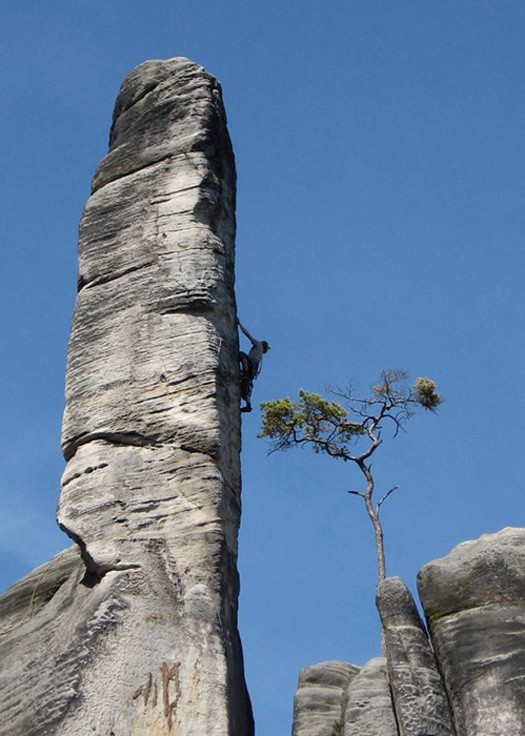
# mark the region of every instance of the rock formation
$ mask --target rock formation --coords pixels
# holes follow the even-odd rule
[[[446,557],[428,564],[419,572],[418,587],[430,634],[429,639],[411,595],[398,577],[385,580],[378,587],[377,602],[382,622],[386,658],[373,659],[361,669],[337,662],[338,672],[348,672],[346,686],[333,687],[333,663],[315,665],[301,672],[294,710],[294,736],[511,736],[525,736],[525,529],[505,529],[498,533],[461,544]],[[315,687],[309,699],[307,687],[315,676]]]
[[[458,736],[504,736],[525,734],[525,529],[508,528],[495,535],[484,535],[480,539],[460,544],[446,557],[423,566],[418,578],[419,595],[424,608],[432,641],[450,700]]]
[[[362,736],[397,736],[396,722],[392,707],[389,687],[384,659],[379,657],[369,661],[366,665],[362,667],[347,689],[343,701],[343,717],[341,735],[346,736],[351,736],[355,734]]]
[[[11,588],[0,600],[1,735],[10,736],[122,736],[164,734],[175,736],[250,736],[254,730],[244,679],[241,647],[237,629],[237,533],[240,519],[239,406],[236,313],[234,294],[235,168],[218,81],[187,59],[145,62],[125,79],[116,102],[108,152],[95,173],[92,191],[81,220],[79,238],[79,283],[69,347],[62,445],[66,461],[58,512],[59,525],[78,546],[56,557]]]
[[[343,715],[343,697],[348,687],[359,671],[358,667],[341,662],[334,661],[323,663],[306,668],[300,672],[298,689],[294,701],[294,715],[293,736],[304,736],[309,733],[317,736],[329,736],[340,731]]]
[[[59,525],[76,544],[27,576],[0,598],[0,736],[253,736],[253,723],[237,626],[238,579],[236,565],[240,502],[238,353],[234,289],[235,169],[218,82],[200,67],[181,58],[142,64],[125,79],[116,102],[108,154],[99,165],[80,225],[78,292],[69,347],[62,445],[66,461],[58,512]],[[293,736],[525,736],[525,529],[508,529],[459,546],[447,557],[424,566],[418,578],[430,639],[406,586],[396,577],[379,585],[377,602],[382,622],[386,654],[360,668],[337,661],[316,665],[301,672],[294,710]]]
[[[413,599],[403,582],[398,578],[389,578],[379,584],[377,592],[377,603],[381,618],[389,681],[392,694],[392,701],[401,736],[420,736],[424,734],[431,736],[453,736],[454,732],[448,701],[431,645]]]

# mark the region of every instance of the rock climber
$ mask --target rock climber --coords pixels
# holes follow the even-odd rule
[[[270,348],[269,344],[265,341],[259,341],[252,337],[246,328],[238,321],[238,325],[245,336],[249,339],[252,344],[249,354],[239,351],[241,397],[245,402],[245,406],[241,408],[241,412],[252,412],[251,399],[251,395],[253,387],[253,382],[259,374],[261,369],[263,356]]]

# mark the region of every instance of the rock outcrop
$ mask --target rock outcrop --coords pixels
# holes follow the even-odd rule
[[[294,700],[294,713],[293,736],[305,736],[314,734],[318,736],[334,736],[341,733],[342,724],[344,715],[343,702],[344,695],[350,683],[359,671],[359,667],[336,661],[326,662],[303,669],[300,674],[298,688]]]
[[[498,533],[460,544],[445,558],[431,562],[421,569],[418,579],[418,589],[428,622],[430,634],[451,703],[458,736],[504,736],[525,734],[525,529],[507,528]]]
[[[419,573],[418,587],[430,634],[429,638],[410,593],[399,578],[389,578],[378,585],[377,602],[381,617],[386,658],[373,659],[361,669],[346,665],[353,674],[345,691],[331,692],[324,705],[320,689],[315,700],[316,719],[308,718],[311,702],[305,697],[296,697],[294,712],[294,736],[460,736],[525,736],[525,529],[505,529],[498,533],[459,545],[446,557],[426,565]],[[304,678],[312,672],[323,673],[326,665],[320,664],[304,670],[300,677],[298,696],[304,691]],[[334,726],[334,713],[340,713],[340,725]]]
[[[125,79],[117,99],[110,136],[110,150],[97,169],[80,226],[78,292],[69,347],[62,445],[66,460],[57,521],[76,545],[32,572],[0,597],[0,736],[253,736],[253,718],[244,679],[241,645],[237,629],[237,536],[240,519],[240,437],[237,328],[234,291],[235,169],[218,82],[193,62],[181,58],[143,63]],[[294,707],[293,736],[525,736],[525,529],[507,529],[458,546],[448,557],[425,565],[417,579],[429,636],[405,585],[397,577],[383,581],[377,590],[386,656],[374,659],[361,668],[340,662],[321,663],[302,671]]]
[[[343,699],[343,728],[341,732],[342,736],[397,736],[397,728],[392,706],[385,661],[381,656],[370,661],[361,668],[356,676],[349,685]]]
[[[435,736],[454,736],[454,732],[448,700],[433,652],[424,627],[411,594],[400,578],[388,578],[379,584],[377,592],[377,604],[381,619],[388,671],[388,678],[392,694],[392,701],[401,736],[420,736],[424,734]]]
[[[0,600],[1,735],[11,736],[78,735],[248,736],[253,733],[251,709],[244,681],[241,646],[237,630],[237,535],[240,518],[239,402],[236,313],[234,293],[235,167],[218,82],[205,70],[184,58],[143,63],[124,80],[115,106],[109,152],[95,172],[92,193],[81,219],[79,239],[79,284],[69,348],[62,444],[66,461],[57,520],[79,549],[63,553],[16,585]]]

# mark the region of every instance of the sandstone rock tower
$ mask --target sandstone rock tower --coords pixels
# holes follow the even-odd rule
[[[95,173],[91,195],[81,219],[79,240],[79,284],[69,348],[62,446],[67,461],[57,517],[62,528],[79,547],[62,554],[14,586],[0,601],[1,734],[12,736],[158,736],[251,736],[254,726],[244,680],[241,647],[237,629],[237,535],[240,517],[240,447],[236,312],[234,293],[235,167],[218,82],[202,68],[183,58],[143,63],[125,79],[116,102],[108,152]]]

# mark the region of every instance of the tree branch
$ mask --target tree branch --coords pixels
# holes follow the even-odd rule
[[[377,511],[378,509],[378,512],[382,505],[390,495],[398,489],[398,486],[394,486],[385,494],[380,499],[377,504]]]

